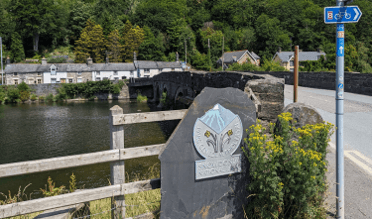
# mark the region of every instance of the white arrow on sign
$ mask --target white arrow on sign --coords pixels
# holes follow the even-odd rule
[[[342,45],[339,49],[340,49],[340,52],[342,55],[343,51],[344,47],[343,49]]]
[[[354,9],[354,10],[356,14],[353,20],[356,20],[358,18],[359,14],[358,10],[355,8]]]

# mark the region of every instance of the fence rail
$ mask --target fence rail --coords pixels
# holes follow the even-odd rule
[[[121,214],[121,218],[125,218],[125,200],[124,195],[160,188],[160,179],[155,179],[126,183],[125,182],[124,160],[156,155],[160,153],[165,144],[160,144],[129,148],[124,149],[124,124],[128,124],[181,119],[183,118],[187,110],[162,111],[158,112],[144,113],[123,114],[123,109],[118,106],[115,106],[110,109],[111,113],[110,120],[110,150],[105,151],[45,159],[7,164],[0,165],[0,178],[33,173],[75,167],[110,162],[111,176],[111,183],[114,185],[92,189],[51,197],[44,198],[0,206],[0,218],[16,216],[81,203],[111,197],[113,197],[112,204],[116,207],[112,214],[112,218],[118,218]]]

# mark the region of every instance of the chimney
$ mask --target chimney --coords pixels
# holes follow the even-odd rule
[[[42,65],[47,65],[47,60],[44,56],[42,59]]]
[[[109,57],[107,55],[106,60],[106,64],[109,64]]]
[[[87,65],[93,64],[92,58],[89,56],[89,58],[87,58]]]
[[[176,61],[178,64],[179,60],[179,55],[177,51],[176,53]]]
[[[136,62],[137,61],[136,52],[134,50],[133,57],[133,61]]]
[[[280,46],[278,49],[278,53],[281,53],[282,51]]]
[[[7,65],[11,63],[10,61],[10,57],[8,56],[7,55],[6,63]]]

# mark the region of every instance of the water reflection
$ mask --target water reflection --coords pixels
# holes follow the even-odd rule
[[[123,108],[124,113],[149,112],[150,108],[147,104],[126,100],[113,101],[76,102],[66,103],[39,103],[12,105],[0,105],[0,164],[78,154],[109,150],[109,126],[108,121],[109,109],[116,104]],[[34,192],[33,197],[40,196],[39,188],[43,188],[49,175],[56,182],[56,186],[64,185],[68,186],[69,176],[73,173],[77,176],[77,187],[93,188],[108,185],[108,181],[110,172],[109,163],[100,164],[54,171],[4,178],[0,178],[0,192],[7,194],[9,189],[14,195],[20,185],[23,189],[28,183],[32,183],[26,192]],[[167,122],[133,124],[124,126],[125,138],[125,147],[130,147],[165,143],[179,121]],[[142,158],[126,161],[126,168],[129,178],[133,178],[137,175],[145,175],[148,169],[158,161],[157,156]]]

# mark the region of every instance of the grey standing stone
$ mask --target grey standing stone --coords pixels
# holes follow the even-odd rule
[[[249,181],[249,166],[247,160],[240,147],[235,151],[234,155],[241,154],[242,160],[242,171],[238,173],[210,178],[199,180],[195,180],[195,161],[204,159],[197,151],[194,146],[193,137],[193,130],[196,120],[201,117],[218,103],[222,106],[240,117],[243,127],[242,140],[239,146],[243,146],[244,138],[248,136],[245,131],[250,126],[256,122],[256,117],[255,106],[246,93],[236,88],[227,88],[219,89],[206,87],[201,92],[194,100],[184,118],[179,124],[167,142],[165,147],[159,156],[161,163],[161,195],[162,193],[160,219],[179,219],[190,218],[211,219],[222,218],[226,219],[231,218],[237,219],[244,218],[243,205],[247,205],[247,200],[248,192],[246,188]]]
[[[298,128],[305,126],[307,124],[313,125],[319,123],[323,123],[323,120],[321,116],[314,107],[301,103],[296,102],[288,105],[283,109],[283,112],[288,112],[292,114],[292,118],[296,121],[295,127]]]

